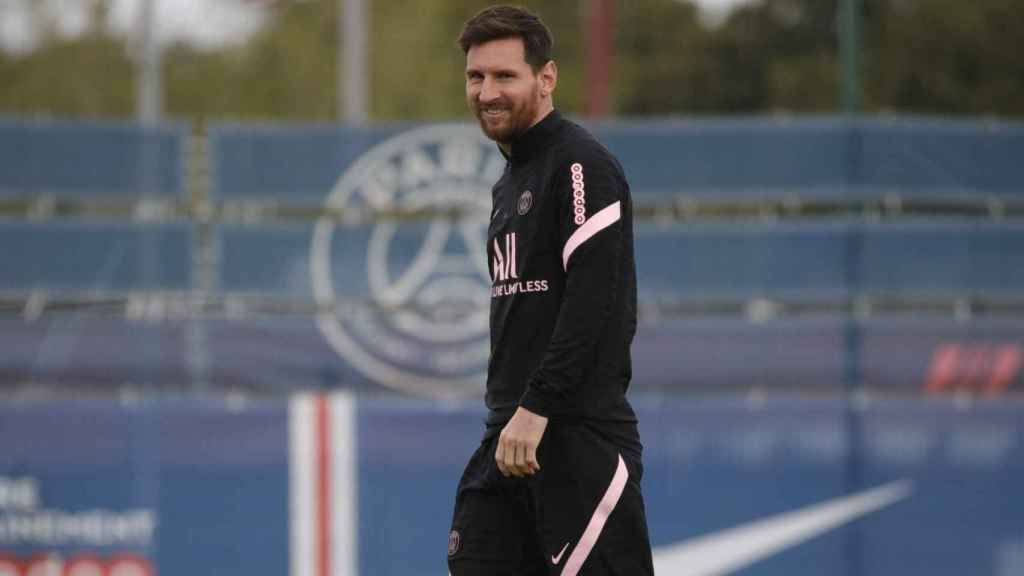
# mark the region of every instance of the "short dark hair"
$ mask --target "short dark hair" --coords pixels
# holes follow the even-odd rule
[[[520,38],[523,42],[526,62],[530,64],[535,72],[551,61],[554,41],[550,31],[536,14],[523,7],[501,5],[489,7],[481,11],[467,21],[457,42],[465,54],[473,46],[496,40],[514,37]]]

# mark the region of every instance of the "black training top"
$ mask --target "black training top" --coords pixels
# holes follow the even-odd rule
[[[518,406],[551,418],[567,417],[635,423],[636,417],[625,396],[631,377],[630,345],[636,329],[636,288],[630,192],[622,169],[616,158],[586,130],[553,111],[511,144],[506,170],[493,189],[493,203],[487,246],[492,280],[490,322],[491,346],[486,399],[489,426],[504,424]]]

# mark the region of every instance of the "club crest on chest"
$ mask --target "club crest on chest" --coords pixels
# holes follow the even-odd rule
[[[525,190],[520,196],[517,205],[517,211],[520,216],[526,215],[529,212],[533,205],[533,196],[531,190]]]
[[[459,532],[455,530],[452,530],[449,535],[448,548],[448,555],[453,556],[458,553],[461,547],[461,537]]]

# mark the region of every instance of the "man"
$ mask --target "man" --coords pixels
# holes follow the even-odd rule
[[[496,142],[508,161],[504,173],[493,189],[493,206],[487,245],[491,271],[491,349],[486,398],[489,413],[483,442],[468,464],[458,488],[449,546],[449,569],[453,576],[527,576],[547,574],[641,576],[654,574],[640,484],[642,469],[637,419],[625,396],[631,378],[630,346],[636,327],[636,293],[629,189],[619,162],[585,130],[562,117],[552,106],[558,71],[551,58],[552,36],[537,16],[523,9],[502,6],[485,9],[467,22],[458,42],[466,55],[466,100],[485,134]]]

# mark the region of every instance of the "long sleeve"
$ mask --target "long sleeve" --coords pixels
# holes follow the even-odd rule
[[[624,306],[622,288],[626,246],[623,227],[629,225],[629,200],[628,187],[620,169],[612,157],[600,147],[581,147],[566,154],[567,160],[557,165],[553,186],[559,205],[560,237],[563,243],[561,253],[565,282],[554,331],[540,366],[531,377],[519,405],[533,412],[545,416],[565,412],[576,403],[574,398],[598,363],[599,343],[608,329],[618,329],[608,323],[618,307]]]

